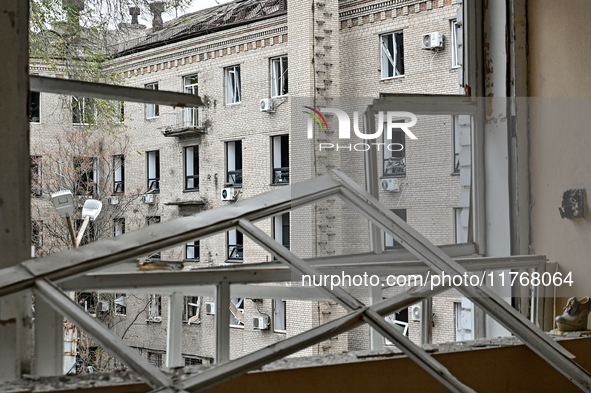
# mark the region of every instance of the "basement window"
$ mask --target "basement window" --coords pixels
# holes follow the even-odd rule
[[[404,74],[404,56],[403,35],[402,31],[397,33],[393,33],[385,34],[380,36],[381,54],[381,78],[386,79],[405,75]]]
[[[226,104],[233,104],[241,102],[241,86],[240,65],[225,68],[226,97]]]

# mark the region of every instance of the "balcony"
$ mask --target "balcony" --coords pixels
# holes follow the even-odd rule
[[[198,136],[205,133],[205,129],[202,112],[201,108],[187,108],[179,112],[173,112],[161,114],[161,116],[165,125],[159,128],[165,137]]]

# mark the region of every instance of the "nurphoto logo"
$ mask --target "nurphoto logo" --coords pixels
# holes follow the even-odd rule
[[[392,140],[392,129],[401,129],[409,138],[414,140],[419,139],[409,129],[417,123],[417,116],[410,112],[396,111],[389,111],[385,113],[386,121],[384,122],[384,112],[380,111],[378,114],[378,130],[374,133],[365,133],[360,130],[359,125],[359,111],[353,111],[353,130],[356,136],[364,140],[376,140],[380,138],[384,131],[384,123],[386,129],[386,140]],[[337,118],[339,126],[338,134],[340,139],[344,140],[351,139],[351,123],[349,115],[343,110],[336,108],[321,108],[318,110],[308,106],[303,106],[306,110],[302,112],[309,115],[307,126],[307,135],[308,139],[313,139],[315,121],[322,129],[329,131],[328,123],[323,113],[333,113]],[[319,150],[328,149],[366,151],[370,149],[372,145],[377,147],[379,152],[381,146],[391,151],[401,151],[405,147],[399,143],[375,143],[340,144],[338,143],[319,143]],[[401,122],[400,119],[410,119],[410,121]]]

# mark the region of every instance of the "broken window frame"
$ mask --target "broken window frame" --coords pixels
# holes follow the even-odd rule
[[[160,150],[154,150],[146,152],[147,176],[147,189],[149,193],[160,193]]]
[[[198,323],[199,319],[201,300],[199,296],[184,296],[183,300],[183,314],[182,318],[183,322],[189,324],[194,323]]]
[[[196,240],[191,242],[186,243],[185,248],[185,258],[187,261],[191,261],[198,262],[200,259],[200,240]]]
[[[244,328],[245,325],[235,314],[231,307],[230,308],[230,327],[235,328]],[[236,307],[237,311],[241,313],[243,318],[244,318],[245,309],[244,308],[245,298],[231,298],[230,300],[233,304]]]
[[[286,55],[275,57],[270,59],[271,83],[271,98],[282,97],[288,95],[288,56]]]
[[[184,191],[199,191],[199,145],[193,146],[188,146],[184,148]]]
[[[243,171],[242,140],[226,141],[226,182],[233,187],[241,187],[243,184],[243,177],[242,175]]]
[[[159,105],[157,104],[145,104],[145,118],[148,119],[152,119],[157,118],[160,116],[159,111]],[[158,82],[152,82],[154,83],[145,84],[145,89],[154,90],[159,90]]]
[[[282,185],[289,184],[289,177],[290,173],[289,162],[289,135],[279,135],[271,137],[272,164],[271,183],[274,185]]]
[[[125,233],[125,218],[121,217],[113,219],[114,237],[120,236],[121,235]]]
[[[41,110],[42,106],[41,99],[41,93],[39,92],[29,91],[29,104],[28,108],[29,110],[28,115],[30,123],[41,123]]]
[[[409,338],[409,315],[408,308],[407,308],[391,314],[384,317],[386,321],[396,327],[397,330],[405,336]],[[397,317],[404,312],[405,310],[407,314],[407,321],[401,320]],[[395,343],[384,337],[384,343],[387,345],[395,345]]]
[[[227,261],[239,263],[243,262],[244,257],[243,250],[243,234],[238,229],[234,228],[226,232],[227,254]]]
[[[392,139],[388,139],[386,131],[383,135],[384,144],[382,156],[383,154],[382,177],[384,178],[401,177],[405,177],[407,173],[406,156],[406,136],[403,130],[397,129],[392,129]],[[402,145],[403,148],[399,151],[392,151],[386,147],[397,142]],[[384,125],[384,129],[386,129],[386,125]],[[386,173],[390,171],[393,173]]]
[[[241,78],[240,65],[236,65],[234,66],[226,67],[224,70],[225,74],[226,100],[226,104],[229,105],[237,104],[241,102]]]
[[[395,78],[404,76],[405,72],[404,65],[404,38],[403,31],[396,31],[391,33],[383,34],[379,35],[380,45],[381,69],[381,78],[382,80]]]
[[[162,368],[163,366],[163,353],[161,352],[151,351],[147,351],[147,361],[153,366],[157,368]]]
[[[73,125],[89,125],[94,124],[96,120],[97,110],[95,103],[95,99],[86,97],[71,96],[72,122]]]
[[[287,313],[286,314],[287,307],[286,300],[282,299],[273,299],[273,328],[274,332],[281,333],[287,333],[287,321],[286,317]]]
[[[199,112],[199,108],[184,108],[184,127],[197,127],[200,125]],[[183,77],[183,90],[185,94],[189,94],[198,95],[198,74],[194,74],[187,76]]]
[[[155,322],[160,322],[162,318],[162,296],[157,294],[149,294],[148,297],[147,313],[148,317],[148,321]],[[160,320],[157,320],[158,317]]]
[[[97,193],[98,177],[98,161],[97,157],[75,156],[74,161],[75,182],[74,189],[74,195],[89,196],[95,195]]]
[[[125,193],[125,155],[113,155],[113,194]]]
[[[114,301],[113,311],[114,309],[114,314],[118,316],[126,316],[127,314],[127,308],[126,303],[127,297],[125,293],[115,293],[113,303]]]

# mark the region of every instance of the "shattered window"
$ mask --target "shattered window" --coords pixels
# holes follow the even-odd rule
[[[382,79],[390,78],[404,75],[404,60],[403,37],[403,33],[401,32],[386,34],[380,36],[381,48],[381,75]]]
[[[226,104],[232,104],[241,102],[241,87],[240,66],[233,66],[225,69],[226,95]]]

